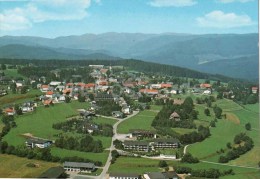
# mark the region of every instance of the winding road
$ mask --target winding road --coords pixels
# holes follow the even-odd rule
[[[79,179],[97,179],[102,179],[106,178],[107,173],[110,165],[111,164],[112,154],[111,154],[114,149],[115,151],[115,148],[112,142],[120,137],[118,133],[117,132],[117,128],[120,123],[138,114],[140,112],[138,111],[133,111],[133,113],[125,118],[123,119],[113,118],[113,119],[119,120],[113,125],[113,132],[114,134],[112,138],[110,148],[106,149],[109,150],[109,155],[106,164],[104,165],[102,173],[98,176],[94,176],[80,175],[75,174],[74,176],[73,173],[70,177],[70,178]],[[108,118],[112,118],[113,117],[106,117]]]

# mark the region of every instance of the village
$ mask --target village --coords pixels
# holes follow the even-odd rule
[[[1,72],[0,80],[1,84],[0,93],[2,97],[10,95],[10,93],[18,93],[25,94],[33,91],[37,93],[32,99],[17,103],[2,105],[2,110],[5,120],[13,121],[7,132],[16,126],[16,120],[19,120],[19,116],[24,116],[31,114],[36,115],[39,110],[48,110],[60,105],[70,105],[76,102],[83,105],[77,105],[73,115],[68,116],[52,124],[52,128],[63,132],[49,138],[32,134],[29,130],[23,134],[24,145],[29,151],[36,148],[47,149],[53,146],[60,148],[75,150],[83,152],[93,152],[100,153],[104,152],[104,142],[94,138],[97,136],[104,136],[113,140],[108,146],[109,154],[105,163],[101,164],[94,161],[85,162],[81,162],[71,159],[63,162],[62,169],[57,168],[53,169],[57,175],[51,177],[57,177],[65,171],[72,176],[99,172],[100,178],[105,177],[107,173],[110,179],[123,178],[135,178],[155,179],[162,178],[166,179],[175,178],[180,178],[175,170],[169,170],[168,165],[164,163],[161,167],[166,168],[164,172],[126,173],[115,172],[108,173],[109,166],[115,162],[119,156],[134,157],[142,157],[157,160],[163,160],[184,161],[183,157],[186,153],[186,149],[189,143],[201,141],[210,136],[209,127],[213,127],[219,118],[226,117],[221,108],[212,104],[219,99],[226,98],[230,100],[234,99],[236,95],[226,84],[218,81],[187,79],[172,78],[165,76],[127,70],[122,66],[89,65],[87,68],[89,73],[84,75],[80,74],[74,69],[66,69],[67,71],[72,70],[73,72],[70,76],[62,79],[63,73],[62,69],[56,69],[49,71],[54,80],[44,76],[38,77],[34,76],[21,80],[10,79]],[[139,115],[146,111],[154,112],[154,118],[149,128],[138,125],[130,126],[122,133],[118,131],[118,127],[127,120]],[[188,136],[171,133],[162,129],[162,127],[170,127],[184,129],[195,132],[198,127],[198,132],[191,134],[194,136],[204,136],[192,141],[187,141]],[[198,125],[196,122],[201,111],[207,116],[212,116],[206,113],[214,113],[215,118],[210,121],[210,125]],[[84,138],[72,145],[72,140],[77,141],[77,139],[65,135],[72,132],[79,134]],[[108,121],[113,119],[116,123],[96,123],[95,120],[100,118]],[[198,105],[206,105],[205,110],[204,107],[199,111],[194,109],[194,102]],[[258,94],[258,87],[252,86],[250,94]],[[215,89],[221,87],[227,90],[219,92]],[[40,177],[46,177],[52,171],[48,171]],[[90,141],[94,142],[93,147],[88,147]],[[83,81],[87,75],[88,82]],[[188,96],[193,95],[193,100]],[[189,159],[193,159],[192,155]]]

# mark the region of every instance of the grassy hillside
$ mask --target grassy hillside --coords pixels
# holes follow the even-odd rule
[[[0,177],[3,178],[36,178],[42,173],[51,167],[59,166],[61,164],[56,163],[40,161],[39,160],[35,160],[24,158],[22,158],[11,155],[0,154]],[[39,166],[34,168],[30,167],[25,166],[30,163],[36,164]]]

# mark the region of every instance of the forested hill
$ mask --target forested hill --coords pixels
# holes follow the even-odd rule
[[[122,60],[36,60],[14,59],[0,59],[0,63],[3,63],[17,65],[27,65],[31,63],[32,64],[39,67],[49,67],[52,69],[71,67],[78,66],[82,67],[95,64],[95,65],[116,66],[123,66],[128,69],[137,71],[142,72],[167,75],[178,77],[187,77],[192,78],[203,79],[220,80],[224,82],[232,81],[236,79],[217,74],[212,74],[204,73],[189,69],[170,65],[159,64],[157,63],[147,62],[139,60],[130,59]]]

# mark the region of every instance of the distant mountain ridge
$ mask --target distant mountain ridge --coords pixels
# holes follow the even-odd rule
[[[168,33],[162,34],[121,33],[115,33],[111,32],[97,35],[95,34],[86,34],[78,36],[73,36],[59,37],[52,39],[48,38],[23,36],[25,37],[6,36],[0,37],[0,58],[21,58],[44,59],[52,58],[61,59],[104,59],[131,58],[154,62],[179,66],[212,73],[226,74],[232,77],[241,77],[247,79],[253,79],[258,78],[258,69],[254,68],[248,73],[250,65],[242,65],[244,59],[251,64],[258,65],[258,34],[254,33],[250,34],[207,34],[203,35],[181,34]],[[240,72],[230,71],[234,67]],[[37,51],[37,55],[30,50]],[[18,48],[24,49],[19,52]],[[17,45],[15,46],[8,46],[10,45]],[[220,64],[227,64],[222,66]],[[8,54],[6,51],[8,48]]]

